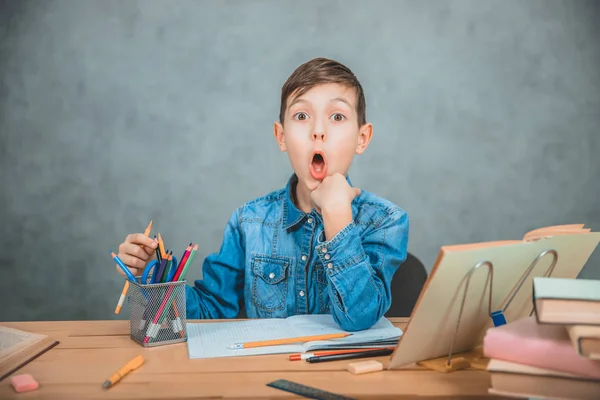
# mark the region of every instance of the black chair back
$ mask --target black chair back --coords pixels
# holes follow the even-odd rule
[[[426,269],[420,260],[409,252],[405,261],[400,266],[396,272],[392,280],[391,287],[392,302],[390,308],[385,315],[387,317],[410,317],[413,309],[417,301],[424,284],[428,276]]]

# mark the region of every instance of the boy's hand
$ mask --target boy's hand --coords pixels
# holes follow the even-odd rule
[[[344,176],[340,173],[336,173],[326,177],[311,194],[311,199],[319,211],[327,212],[337,210],[341,208],[350,206],[351,203],[354,198],[361,193],[361,189],[351,187]]]
[[[142,233],[135,233],[127,236],[124,242],[119,245],[118,251],[118,256],[134,275],[141,275],[148,262],[155,253],[155,250],[158,244],[155,240],[146,236]],[[116,264],[116,269],[120,274],[124,275],[124,273]]]
[[[361,189],[351,187],[345,178],[342,174],[336,173],[334,175],[326,177],[315,190],[311,192],[311,198],[317,209],[323,217],[325,235],[326,240],[330,240],[339,232],[352,221],[352,212],[351,203],[353,199],[361,193]]]

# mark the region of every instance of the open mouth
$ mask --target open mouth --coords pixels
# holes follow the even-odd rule
[[[311,160],[310,167],[310,171],[312,178],[318,180],[322,180],[325,178],[327,171],[327,165],[325,157],[323,153],[319,152],[315,152]]]

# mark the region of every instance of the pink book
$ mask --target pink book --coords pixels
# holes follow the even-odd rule
[[[568,334],[564,326],[559,324],[538,324],[535,319],[535,315],[514,321],[501,326],[488,329],[483,340],[483,350],[486,357],[542,368],[570,373],[584,377],[600,379],[600,361],[595,361],[579,356],[573,347]]]

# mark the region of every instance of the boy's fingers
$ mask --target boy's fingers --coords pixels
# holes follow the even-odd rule
[[[355,192],[355,196],[357,196],[361,194],[361,189],[359,188],[354,188]]]
[[[123,242],[119,247],[119,256],[124,254],[134,256],[143,260],[146,261],[149,259],[149,254],[140,247],[139,245],[127,242]]]
[[[153,256],[155,253],[155,249],[145,246],[144,245],[143,249],[148,255],[149,256]]]
[[[134,269],[144,269],[146,265],[146,262],[136,257],[132,256],[128,254],[122,254],[124,255],[119,255],[119,256],[125,265],[129,268],[132,273],[136,274],[139,272],[137,271],[134,272]]]
[[[136,233],[128,235],[125,241],[131,243],[147,246],[153,249],[155,249],[158,244],[155,240],[141,233]]]

